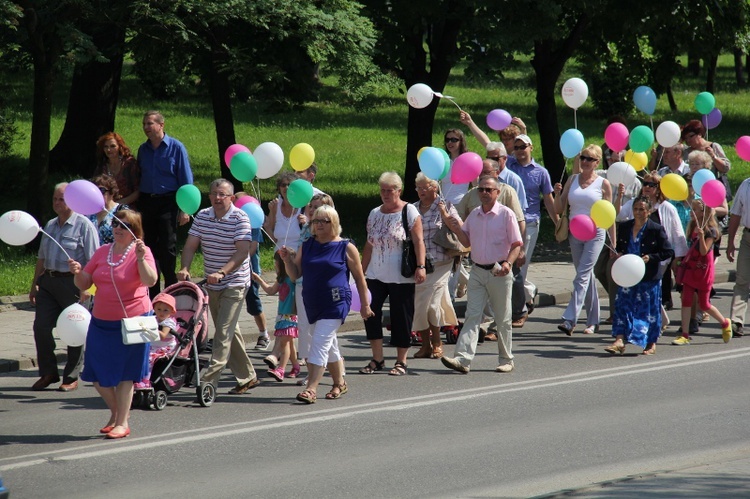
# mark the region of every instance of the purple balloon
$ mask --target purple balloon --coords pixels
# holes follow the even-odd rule
[[[702,122],[704,126],[708,129],[713,129],[719,126],[722,119],[722,113],[718,108],[714,108],[711,112],[707,114],[702,116]]]
[[[93,215],[105,209],[103,195],[97,186],[88,180],[76,180],[69,183],[65,189],[64,194],[64,200],[68,207],[77,213],[85,215]]]
[[[351,297],[352,297],[350,309],[353,311],[360,311],[361,307],[361,302],[359,294],[357,290],[356,283],[350,282]],[[368,296],[368,303],[372,302],[371,301],[371,294],[368,288],[367,294]]]
[[[488,113],[486,120],[487,123],[490,128],[496,131],[503,130],[511,124],[512,117],[507,111],[500,109],[496,109]]]

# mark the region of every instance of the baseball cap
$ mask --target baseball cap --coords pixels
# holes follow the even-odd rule
[[[525,144],[529,145],[533,145],[532,142],[532,141],[528,135],[524,134],[521,134],[517,136],[516,135],[515,140],[520,140],[524,142]]]
[[[176,302],[174,297],[166,293],[160,293],[152,300],[152,306],[159,302],[164,303],[170,307],[174,313],[176,310]]]

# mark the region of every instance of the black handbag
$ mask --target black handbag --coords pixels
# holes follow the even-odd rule
[[[411,240],[406,213],[409,204],[407,202],[402,211],[402,223],[405,234],[405,239],[402,244],[401,275],[408,278],[414,276],[417,268],[416,254],[412,239]],[[427,274],[434,272],[434,267],[431,255],[425,254],[425,269]]]

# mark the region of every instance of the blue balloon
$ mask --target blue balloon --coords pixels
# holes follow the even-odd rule
[[[646,86],[640,86],[634,91],[633,98],[636,107],[642,112],[648,115],[652,115],[654,114],[657,101],[656,95],[650,87]]]
[[[420,169],[426,177],[432,180],[438,180],[442,178],[445,166],[445,162],[443,154],[441,154],[440,150],[434,147],[429,147],[423,150],[419,158],[419,163]]]
[[[697,196],[701,196],[701,189],[705,183],[716,178],[712,171],[708,169],[700,169],[693,174],[692,181],[692,186]]]
[[[567,158],[572,158],[579,154],[584,144],[584,138],[581,132],[576,129],[569,129],[563,133],[560,139],[560,148],[563,154]]]
[[[250,220],[251,227],[259,230],[262,226],[264,221],[264,213],[261,207],[257,204],[253,202],[249,202],[244,204],[240,209],[247,214]]]

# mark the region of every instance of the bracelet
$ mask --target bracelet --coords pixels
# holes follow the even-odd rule
[[[137,261],[139,262],[143,262],[145,261],[145,257],[143,258],[138,258]]]
[[[424,265],[419,265],[415,268],[420,269],[426,269],[426,266]]]

